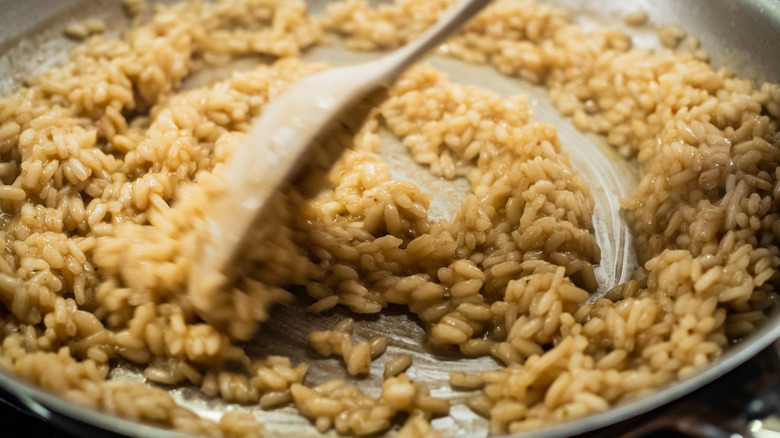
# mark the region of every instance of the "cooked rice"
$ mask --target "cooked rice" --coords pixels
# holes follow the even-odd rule
[[[647,23],[649,17],[646,11],[637,11],[627,14],[624,18],[624,23],[629,26],[641,26]]]
[[[449,376],[450,385],[457,388],[466,389],[478,389],[483,386],[483,382],[480,376],[476,375],[468,374],[463,372],[457,371],[450,371]]]
[[[404,373],[399,376],[387,379],[383,384],[381,394],[377,399],[366,395],[357,387],[346,385],[342,379],[335,379],[311,388],[298,384],[291,386],[293,399],[298,410],[305,416],[313,420],[319,431],[324,432],[332,427],[341,434],[370,435],[386,430],[391,424],[392,419],[400,412],[421,416],[426,419],[446,414],[449,410],[449,403],[445,400],[431,396],[425,387],[413,381]]]
[[[385,363],[383,376],[386,379],[390,377],[394,377],[401,373],[406,371],[412,364],[412,357],[406,354],[403,354],[396,357]]]
[[[662,27],[658,31],[658,36],[660,43],[664,46],[668,48],[676,48],[679,44],[686,36],[686,32],[682,30],[679,26],[675,25],[667,25]]]
[[[65,32],[66,36],[76,39],[83,39],[91,35],[101,33],[106,30],[106,25],[103,20],[95,19],[87,19],[82,22],[72,23],[65,28]]]
[[[348,373],[354,376],[369,373],[371,360],[380,356],[387,348],[388,340],[384,337],[375,337],[363,342],[353,344],[350,336],[354,327],[354,319],[347,318],[337,323],[331,330],[315,331],[310,332],[310,345],[317,353],[323,356],[337,355],[343,357]]]
[[[467,401],[471,409],[490,418],[490,433],[515,432],[600,411],[697,372],[717,358],[730,343],[760,326],[777,300],[780,229],[780,86],[757,85],[706,65],[698,41],[671,27],[660,32],[668,47],[685,40],[689,53],[633,49],[625,33],[606,29],[584,32],[557,9],[521,0],[498,0],[447,43],[445,53],[468,62],[491,63],[499,72],[548,86],[558,108],[580,129],[602,135],[624,156],[638,160],[642,180],[623,205],[643,265],[632,279],[591,305],[582,303],[597,286],[593,269],[602,256],[591,230],[594,201],[584,180],[573,172],[553,125],[536,122],[522,95],[504,98],[483,89],[454,83],[428,65],[412,68],[390,91],[390,98],[370,117],[330,175],[331,193],[312,200],[291,192],[277,198],[276,215],[256,230],[254,238],[286,252],[251,245],[243,257],[255,266],[227,290],[208,296],[188,296],[186,282],[198,242],[198,224],[218,190],[221,168],[263,106],[299,78],[328,68],[293,58],[322,39],[325,30],[344,35],[349,48],[368,49],[397,47],[424,31],[452,0],[402,0],[370,10],[366,1],[350,0],[330,5],[325,19],[311,19],[300,1],[238,0],[159,7],[149,23],[136,23],[121,41],[94,36],[73,51],[70,61],[0,101],[0,202],[6,251],[0,261],[1,366],[55,394],[124,417],[211,435],[253,435],[262,429],[252,417],[229,413],[219,423],[199,418],[152,385],[105,380],[117,356],[144,366],[149,382],[199,385],[205,394],[268,408],[291,402],[320,429],[363,435],[385,431],[399,412],[413,413],[402,434],[429,437],[431,417],[446,414],[450,405],[401,373],[407,360],[394,362],[377,399],[340,380],[305,387],[306,365],[275,356],[252,362],[238,342],[253,337],[274,303],[291,302],[286,286],[303,285],[315,302],[308,309],[317,314],[340,304],[356,313],[378,313],[390,304],[406,305],[429,330],[431,343],[456,347],[466,356],[492,355],[506,366],[477,376],[452,374],[452,385],[482,390]],[[382,125],[399,137],[415,160],[443,178],[467,177],[472,191],[449,221],[428,218],[431,196],[410,182],[393,180],[377,149]],[[363,374],[388,344],[382,337],[352,345],[352,322],[344,321],[330,331],[312,333],[312,345],[320,354],[341,354],[351,374]],[[201,68],[252,52],[286,58],[203,88],[180,91],[181,80]],[[143,1],[127,1],[128,10],[137,15],[146,8]]]
[[[441,438],[441,434],[431,426],[429,422],[422,417],[414,415],[410,417],[406,422],[398,435],[398,438]]]

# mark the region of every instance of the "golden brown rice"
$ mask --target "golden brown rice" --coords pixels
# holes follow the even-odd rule
[[[643,265],[632,279],[590,305],[583,302],[597,287],[593,267],[602,257],[592,231],[593,198],[585,181],[573,171],[553,125],[535,121],[523,95],[504,98],[486,90],[453,82],[429,65],[412,68],[390,91],[390,98],[373,113],[328,177],[332,190],[325,198],[307,199],[292,191],[276,199],[277,215],[258,228],[253,238],[286,250],[271,254],[261,245],[251,246],[243,256],[258,269],[244,273],[233,287],[212,296],[188,296],[186,285],[200,220],[220,188],[220,171],[255,116],[293,81],[328,67],[294,59],[329,31],[341,34],[350,48],[365,50],[398,46],[417,36],[453,2],[448,0],[401,0],[371,9],[366,1],[348,0],[331,4],[325,17],[311,18],[302,1],[238,0],[188,3],[158,8],[148,23],[138,20],[120,41],[93,36],[73,51],[69,61],[0,101],[0,216],[6,251],[0,259],[0,365],[20,377],[68,399],[132,419],[210,435],[258,435],[262,427],[250,416],[229,412],[218,423],[199,418],[152,385],[105,380],[118,357],[143,365],[148,382],[198,385],[205,394],[268,409],[291,402],[320,429],[364,435],[388,430],[398,413],[410,414],[401,436],[432,436],[430,418],[447,413],[450,405],[401,372],[412,363],[403,355],[389,362],[381,395],[375,398],[339,379],[307,387],[305,366],[277,356],[251,362],[238,342],[253,337],[274,303],[291,302],[284,287],[301,284],[315,301],[308,309],[317,314],[341,305],[357,314],[378,313],[391,304],[406,306],[429,330],[431,343],[457,348],[466,356],[494,356],[505,367],[477,375],[451,374],[451,385],[479,391],[466,404],[490,420],[490,434],[513,432],[598,412],[698,371],[718,357],[730,342],[757,328],[777,301],[780,229],[780,86],[757,85],[706,65],[698,41],[672,26],[659,31],[664,46],[675,47],[684,39],[689,53],[632,49],[629,36],[609,28],[585,32],[554,7],[522,0],[498,0],[447,43],[445,53],[467,62],[489,63],[502,73],[547,86],[557,106],[579,129],[602,135],[625,157],[636,159],[643,179],[622,205]],[[442,178],[466,177],[472,189],[451,220],[433,220],[427,215],[432,197],[410,182],[394,180],[377,151],[381,126],[401,139],[414,159]],[[386,350],[388,339],[376,338],[352,345],[352,320],[344,320],[331,330],[311,333],[312,347],[321,354],[341,354],[351,375],[368,373],[371,360]],[[199,69],[253,52],[284,58],[199,89],[180,91],[181,81]],[[127,9],[140,18],[146,3],[127,0]],[[77,35],[99,31],[82,23]]]

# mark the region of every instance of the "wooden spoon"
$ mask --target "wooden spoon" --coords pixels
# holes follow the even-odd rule
[[[359,127],[377,101],[399,76],[420,58],[438,45],[486,6],[491,0],[463,0],[448,11],[418,39],[377,60],[357,65],[337,68],[307,77],[294,84],[278,98],[268,104],[228,163],[225,174],[225,194],[207,207],[205,227],[200,231],[201,247],[190,275],[189,292],[196,300],[195,307],[207,306],[210,301],[208,297],[219,290],[231,277],[234,263],[246,234],[264,210],[269,201],[282,185],[300,171],[304,158],[321,151],[312,150],[325,142],[315,141],[329,131],[346,126]],[[340,154],[339,150],[320,155],[320,164],[329,168]]]

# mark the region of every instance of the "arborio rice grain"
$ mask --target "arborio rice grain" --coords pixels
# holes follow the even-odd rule
[[[310,345],[317,353],[323,356],[338,355],[343,357],[350,375],[369,374],[371,360],[379,356],[385,351],[388,341],[386,337],[375,337],[363,342],[353,344],[350,338],[355,321],[350,317],[341,321],[330,330],[310,332]]]
[[[414,67],[390,91],[390,98],[369,118],[329,177],[332,190],[324,199],[308,199],[291,191],[275,200],[277,213],[253,237],[268,244],[250,246],[243,258],[253,267],[228,289],[209,296],[188,296],[186,281],[197,246],[197,228],[211,200],[220,193],[220,170],[261,108],[297,79],[328,67],[293,59],[329,31],[342,35],[353,49],[393,48],[419,35],[452,1],[402,0],[370,10],[367,2],[352,0],[331,4],[325,18],[309,18],[301,1],[238,0],[159,7],[149,22],[138,22],[119,41],[93,36],[72,52],[70,61],[0,101],[0,197],[5,254],[0,258],[1,365],[22,378],[65,398],[129,418],[210,435],[258,435],[262,427],[250,416],[230,412],[218,423],[196,417],[150,383],[199,385],[207,395],[270,408],[291,402],[320,429],[364,435],[386,430],[400,412],[410,414],[402,436],[432,436],[428,418],[446,414],[450,406],[402,373],[406,360],[396,360],[378,398],[338,380],[306,387],[305,366],[277,356],[251,361],[238,342],[253,337],[273,304],[293,299],[282,287],[301,284],[316,302],[308,309],[318,314],[340,304],[357,313],[377,313],[390,304],[406,305],[429,330],[430,343],[455,346],[466,356],[494,355],[506,367],[476,375],[452,375],[453,386],[482,389],[467,404],[490,419],[490,433],[514,432],[588,414],[637,397],[658,386],[692,374],[717,358],[728,344],[761,324],[777,301],[780,182],[780,86],[756,85],[699,62],[703,55],[630,49],[630,38],[618,31],[601,29],[585,33],[556,8],[518,0],[499,0],[448,42],[441,52],[469,62],[490,63],[502,73],[548,86],[558,108],[583,130],[603,135],[624,157],[637,159],[643,180],[623,205],[643,265],[633,278],[591,305],[582,303],[597,286],[592,268],[601,258],[592,232],[593,199],[584,180],[573,172],[552,125],[536,122],[522,95],[503,98],[481,88],[456,84],[429,66]],[[442,178],[467,177],[472,191],[450,221],[428,218],[431,196],[412,183],[392,179],[377,150],[381,125],[402,139],[414,159]],[[206,66],[252,52],[285,58],[204,88],[180,91],[181,79]],[[387,345],[380,339],[352,346],[349,320],[320,336],[316,346],[343,356],[356,375]],[[142,365],[150,385],[106,381],[107,372],[118,357]],[[127,2],[134,14],[144,10],[143,1]]]

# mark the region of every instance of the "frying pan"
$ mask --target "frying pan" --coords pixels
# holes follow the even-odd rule
[[[760,81],[780,82],[780,0],[685,0],[637,0],[630,2],[622,0],[547,0],[551,4],[572,11],[572,17],[586,27],[604,23],[621,29],[623,15],[640,10],[648,13],[650,24],[638,29],[628,29],[636,46],[651,47],[656,45],[655,28],[667,24],[677,24],[701,40],[703,49],[709,53],[714,67],[726,67],[741,76]],[[471,82],[504,94],[525,93],[534,107],[537,120],[555,123],[563,143],[583,145],[585,152],[569,151],[574,168],[585,176],[596,196],[595,231],[605,257],[596,271],[602,284],[613,284],[627,279],[636,263],[630,250],[631,238],[619,216],[616,200],[627,194],[636,183],[635,171],[599,138],[578,132],[570,122],[558,114],[545,90],[502,77],[486,67],[470,66],[443,58],[432,58],[428,62],[449,73],[454,81]],[[126,22],[119,0],[0,0],[0,93],[6,95],[24,84],[24,80],[63,62],[75,43],[64,38],[63,31],[70,22],[97,17],[108,22],[109,36],[117,36]],[[703,426],[701,408],[671,415],[660,408],[729,373],[749,359],[759,355],[764,368],[777,371],[780,357],[780,308],[776,308],[765,324],[726,351],[717,361],[693,377],[669,385],[648,396],[601,413],[518,435],[556,437],[578,435],[612,426],[613,433],[625,433],[628,419],[640,417],[650,428],[688,428],[697,434],[730,436],[731,431],[717,426]],[[411,377],[427,382],[434,395],[449,398],[454,402],[450,416],[433,421],[435,426],[446,434],[484,436],[486,421],[458,402],[465,397],[450,390],[447,381],[448,370],[477,371],[497,367],[491,359],[464,359],[436,355],[421,347],[424,331],[409,314],[392,311],[358,322],[356,337],[368,338],[380,334],[390,339],[389,352],[412,354],[415,366],[409,371]],[[285,354],[295,362],[305,361],[311,364],[307,382],[316,383],[332,377],[348,378],[337,360],[316,358],[307,348],[309,330],[325,330],[347,314],[338,310],[318,318],[305,316],[305,297],[299,306],[278,308],[259,336],[244,347],[250,356],[261,357],[270,354]],[[19,402],[43,418],[72,430],[92,435],[97,431],[133,436],[183,437],[180,433],[122,419],[55,397],[0,370],[0,393]],[[291,407],[265,412],[209,399],[193,388],[167,388],[174,399],[208,418],[218,418],[224,410],[243,409],[255,413],[266,425],[267,435],[314,436],[317,431]],[[326,59],[334,64],[364,61],[377,54],[347,53],[335,46],[313,49],[304,59]],[[391,171],[412,178],[436,193],[436,182],[407,172],[410,165],[400,154],[390,138],[383,153],[390,158]],[[357,383],[370,395],[376,395],[381,384],[379,371],[388,354],[373,363],[370,377]],[[142,371],[131,364],[119,364],[109,378],[142,381]],[[323,10],[326,0],[309,0],[309,9],[316,14]],[[780,392],[777,379],[761,383],[764,390]],[[187,85],[194,86],[210,78],[192,77]],[[448,208],[446,198],[438,213],[446,217]],[[726,376],[740,383],[741,374]]]

